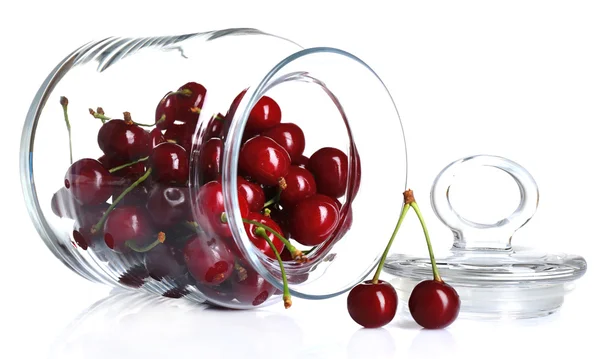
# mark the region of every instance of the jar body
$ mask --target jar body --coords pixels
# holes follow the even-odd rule
[[[393,102],[382,82],[368,66],[354,56],[335,49],[304,49],[291,41],[250,29],[234,29],[171,37],[127,39],[113,38],[88,44],[67,57],[46,80],[33,101],[23,131],[21,161],[23,191],[32,220],[51,251],[68,266],[86,278],[109,285],[136,288],[169,297],[183,297],[233,308],[251,308],[280,300],[283,288],[280,255],[292,295],[314,299],[325,298],[345,292],[373,269],[399,215],[406,178],[406,155],[402,127]]]

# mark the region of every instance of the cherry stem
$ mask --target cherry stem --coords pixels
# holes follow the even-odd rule
[[[291,295],[289,289],[287,278],[282,260],[280,256],[278,251],[266,233],[265,229],[261,227],[255,228],[255,234],[260,236],[265,239],[275,254],[277,260],[280,267],[282,277],[283,287],[283,296],[284,306],[286,309],[290,308],[292,304]]]
[[[127,124],[140,126],[143,127],[152,127],[156,124],[146,124],[140,123],[133,121],[130,112],[125,111],[127,112],[123,112],[124,120]]]
[[[237,262],[235,264],[235,269],[237,272],[238,277],[239,281],[244,281],[246,278],[247,280],[247,270],[243,267]]]
[[[397,222],[396,226],[388,243],[383,253],[376,271],[372,280],[372,284],[377,284],[378,280],[383,268],[387,256],[390,250],[396,235],[410,207],[409,203],[405,203],[402,210],[401,214]]]
[[[140,162],[144,162],[144,161],[148,160],[149,156],[147,156],[139,159],[122,165],[109,169],[109,172],[112,173],[116,172],[120,170],[131,166]]]
[[[165,239],[166,241],[166,236],[164,232],[159,232],[158,235],[157,239],[151,243],[145,246],[141,247],[138,246],[135,241],[131,240],[125,241],[125,245],[134,251],[140,253],[144,253],[149,251],[160,244],[164,243]]]
[[[103,124],[107,121],[109,121],[112,119],[109,117],[105,116],[104,111],[103,113],[102,108],[99,107],[97,111],[95,111],[91,108],[89,108],[89,112],[93,117],[101,120]]]
[[[72,164],[73,163],[72,142],[72,138],[70,122],[68,116],[68,100],[66,97],[62,96],[60,98],[60,103],[62,107],[64,116],[64,118],[68,132],[69,144],[70,163]]]
[[[276,195],[274,196],[263,205],[263,208],[266,208],[274,204],[279,202],[282,189],[283,188],[279,187],[278,188]]]
[[[425,237],[427,244],[429,254],[433,272],[434,280],[438,282],[442,282],[442,280],[438,270],[431,243],[429,234],[423,217],[417,204],[415,200],[409,204],[415,211],[418,217],[424,232]]]
[[[150,175],[152,171],[152,168],[149,168],[142,176],[122,192],[112,203],[106,211],[98,223],[95,224],[91,229],[92,234],[96,233],[104,223],[106,219],[110,213],[123,198],[136,187],[147,179]]]

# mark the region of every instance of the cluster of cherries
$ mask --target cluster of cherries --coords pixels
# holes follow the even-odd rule
[[[64,186],[52,197],[52,210],[56,215],[74,220],[73,239],[80,248],[91,251],[108,246],[111,254],[121,258],[130,255],[143,255],[143,265],[132,269],[120,278],[123,283],[140,287],[148,277],[157,280],[167,278],[181,284],[181,290],[171,290],[163,295],[174,297],[185,295],[190,285],[196,286],[204,295],[217,304],[236,301],[242,305],[260,305],[276,293],[276,289],[253,269],[235,242],[225,214],[222,175],[223,144],[233,115],[246,91],[242,91],[234,100],[226,114],[213,115],[206,124],[198,123],[207,91],[200,83],[190,82],[165,95],[157,104],[154,124],[136,123],[129,112],[124,112],[122,120],[107,117],[102,108],[90,109],[90,114],[102,122],[97,135],[98,145],[103,154],[98,158],[73,159],[64,177]],[[282,116],[280,107],[271,97],[262,96],[251,111],[244,132],[244,142],[240,150],[237,182],[239,207],[247,235],[260,252],[278,262],[282,271],[283,297],[286,308],[292,305],[283,261],[307,261],[306,252],[339,235],[351,225],[351,212],[342,212],[339,198],[346,195],[348,178],[348,157],[343,151],[330,147],[321,148],[308,157],[304,155],[305,141],[303,130],[297,124],[281,122]],[[191,162],[199,170],[201,187],[191,195],[189,179]],[[69,132],[70,128],[67,110],[68,100],[62,96],[61,103]]]

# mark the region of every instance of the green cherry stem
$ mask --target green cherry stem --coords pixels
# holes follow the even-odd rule
[[[277,260],[280,267],[282,277],[283,287],[283,297],[284,305],[286,309],[290,308],[292,304],[291,295],[289,289],[288,282],[283,263],[278,251],[266,233],[265,229],[261,227],[255,228],[255,234],[260,236],[265,239],[275,254]]]
[[[401,214],[397,222],[396,226],[388,243],[383,253],[376,271],[372,280],[372,284],[377,284],[385,262],[387,256],[390,250],[396,235],[407,213],[411,206],[405,201]],[[405,197],[406,200],[406,194]]]
[[[139,253],[143,253],[147,252],[151,250],[160,244],[164,243],[165,239],[166,241],[166,236],[164,232],[159,232],[156,240],[149,244],[145,246],[141,247],[139,247],[135,241],[129,240],[125,242],[125,245],[134,251]]]
[[[430,238],[424,219],[416,202],[413,196],[412,202],[410,202],[410,206],[414,209],[418,217],[422,227],[425,237],[427,244],[429,254],[432,267],[433,277],[434,275],[434,280],[438,282],[442,282],[442,280],[438,270]]]
[[[278,187],[276,195],[274,196],[263,205],[263,208],[266,208],[274,204],[279,202],[282,190],[281,187]]]
[[[95,111],[91,108],[89,108],[89,112],[94,118],[99,119],[101,120],[103,124],[107,121],[109,121],[112,119],[109,117],[105,116],[103,109],[100,106],[99,108],[98,106],[97,111]]]
[[[60,103],[62,107],[63,111],[64,118],[68,132],[69,144],[70,163],[73,164],[72,143],[71,127],[70,122],[68,116],[68,100],[65,96],[61,96],[60,99]]]
[[[136,125],[142,127],[152,127],[156,124],[145,124],[136,122],[132,120],[131,113],[127,111],[125,112],[123,112],[123,118],[126,124],[132,125]]]
[[[106,219],[110,213],[123,198],[136,187],[147,179],[150,175],[152,171],[152,168],[149,168],[142,176],[122,192],[112,203],[106,211],[98,223],[95,224],[91,229],[91,233],[93,234],[99,231],[102,226],[103,226]]]
[[[112,173],[116,172],[120,170],[131,166],[138,163],[148,160],[149,156],[147,156],[139,159],[122,165],[109,169],[109,172]]]

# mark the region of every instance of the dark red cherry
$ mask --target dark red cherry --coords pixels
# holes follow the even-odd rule
[[[207,297],[209,304],[211,304],[219,306],[223,303],[229,302],[235,299],[235,296],[232,287],[232,282],[238,275],[234,272],[228,280],[216,286],[206,286],[199,284],[196,285],[203,295]]]
[[[152,181],[150,179],[146,179],[142,184],[136,186],[131,190],[118,202],[117,206],[121,207],[124,206],[144,206],[148,198],[149,190]],[[113,192],[113,201],[116,201],[126,189],[132,185],[140,176],[129,176],[121,179],[118,183]]]
[[[297,125],[293,123],[281,123],[261,134],[271,138],[285,149],[288,153],[293,164],[300,161],[305,148],[305,137],[301,128]]]
[[[413,319],[424,328],[429,329],[438,329],[446,327],[452,323],[458,316],[460,310],[461,302],[458,294],[454,288],[446,283],[434,280],[425,280],[415,286],[409,298],[408,306]]]
[[[84,158],[73,163],[68,169],[64,178],[64,183],[65,187],[68,191],[77,201],[83,205],[98,205],[104,203],[112,194],[114,187],[114,180],[111,174],[104,167],[100,162],[94,159]]]
[[[271,258],[276,259],[275,253],[264,238],[256,234],[255,230],[259,227],[253,224],[244,223],[246,233],[253,244],[264,254]],[[274,230],[279,234],[283,236],[283,232],[275,222],[270,218],[258,213],[251,213],[245,218],[257,222],[267,226]],[[269,238],[280,254],[285,246],[283,242],[279,239],[271,232],[267,230],[266,232]]]
[[[164,228],[172,226],[190,217],[190,209],[189,192],[187,187],[168,186],[156,184],[151,190],[148,196],[146,207],[154,223],[160,228]]]
[[[75,219],[80,206],[72,196],[67,188],[61,187],[58,191],[54,193],[51,199],[51,209],[54,214],[60,218],[64,218]]]
[[[183,276],[187,273],[187,268],[184,260],[182,251],[171,246],[167,245],[159,245],[144,254],[144,264],[149,274],[149,276],[156,280],[160,280],[166,277],[173,278],[177,278]]]
[[[156,233],[154,229],[149,215],[144,207],[130,206],[128,207],[122,207],[113,209],[108,215],[104,225],[104,239],[107,246],[117,252],[125,253],[130,250],[126,245],[126,241],[130,240],[138,246],[144,246],[149,244],[156,239]]]
[[[339,212],[335,203],[332,198],[319,194],[313,196],[298,202],[292,213],[290,220],[290,229],[291,235],[295,240],[304,245],[311,246],[319,245],[328,239],[334,231],[339,221]]]
[[[274,186],[280,184],[280,182],[288,173],[291,161],[289,156],[285,149],[268,137],[262,136],[256,136],[245,143],[242,147],[239,160],[241,169],[258,182],[265,185]]]
[[[221,173],[221,168],[223,148],[223,141],[219,138],[213,138],[202,144],[200,152],[199,160],[200,169],[202,178],[201,179],[203,183],[218,179]]]
[[[191,275],[200,283],[206,285],[219,285],[230,277],[234,270],[235,262],[234,256],[226,245],[221,241],[209,237],[203,233],[199,233],[188,241],[184,248],[184,260]]]
[[[347,308],[350,315],[353,320],[360,325],[366,328],[376,328],[384,326],[392,321],[396,313],[398,305],[398,298],[397,293],[392,285],[379,279],[376,285],[370,279],[354,287],[349,293],[347,300]]]
[[[289,172],[284,178],[287,186],[281,193],[280,200],[283,206],[292,206],[301,201],[316,194],[317,188],[313,175],[307,170],[298,166],[291,166]]]
[[[73,237],[78,246],[85,250],[89,247],[95,247],[101,240],[101,234],[92,234],[91,230],[94,225],[99,222],[106,211],[109,207],[109,203],[104,203],[100,205],[91,207],[89,206],[80,206],[77,210],[76,214],[73,218],[75,221],[73,229]]]
[[[150,144],[152,149],[161,143],[166,142],[166,140],[163,135],[160,129],[156,128],[152,129],[154,130],[151,130],[149,135],[150,137]]]
[[[156,108],[155,115],[155,121],[156,127],[160,130],[164,130],[168,128],[173,124],[176,119],[177,113],[178,102],[178,98],[176,94],[172,92],[168,92],[159,102]]]
[[[138,178],[145,173],[146,170],[144,162],[138,162],[125,167],[119,170],[112,173],[113,177],[124,178],[133,178],[137,179]],[[120,166],[127,164],[131,162],[130,160],[125,160],[118,158],[110,158],[103,156],[98,160],[102,159],[103,166],[109,171],[114,168]]]
[[[288,240],[291,236],[290,231],[290,210],[283,207],[279,205],[269,206],[270,212],[270,216],[279,226],[282,231],[283,238],[288,238]]]
[[[206,127],[203,132],[202,137],[202,141],[204,142],[214,137],[222,137],[223,133],[222,133],[225,116],[220,113],[212,117],[209,121]]]
[[[236,298],[241,304],[256,306],[262,305],[265,301],[275,293],[276,288],[270,284],[267,280],[262,277],[254,270],[247,266],[245,266],[246,271],[246,275],[243,280],[239,280],[239,278],[233,278],[232,283],[232,288]]]
[[[265,195],[260,185],[246,180],[243,177],[239,176],[237,177],[239,193],[244,196],[249,206],[249,210],[252,212],[260,212],[265,204]]]
[[[193,140],[196,122],[195,121],[191,121],[187,123],[175,123],[170,126],[165,132],[164,136],[167,141],[176,143],[181,146],[190,154],[193,144]]]
[[[177,92],[177,103],[176,120],[184,122],[193,121],[197,121],[204,102],[207,89],[202,85],[195,82],[189,82],[179,88]],[[187,93],[182,93],[186,91],[187,89]]]
[[[149,159],[149,163],[152,169],[152,177],[157,182],[165,184],[184,184],[187,182],[189,175],[189,165],[188,154],[184,148],[174,143],[165,142],[155,147],[152,152]]]
[[[197,193],[196,206],[198,216],[197,221],[201,228],[207,231],[223,238],[227,238],[231,236],[231,231],[228,223],[223,223],[222,219],[222,215],[225,211],[224,204],[224,197],[221,183],[217,181],[212,181],[201,186]],[[238,192],[238,201],[240,212],[244,219],[249,213],[249,209],[248,204],[244,196]]]
[[[303,155],[302,155],[294,161],[292,163],[301,167],[306,168],[308,167],[309,159],[309,158]]]
[[[112,119],[103,124],[98,133],[97,139],[99,147],[109,158],[118,158],[126,162],[132,161],[148,155],[150,151],[150,134],[141,127],[134,124],[128,124],[124,121],[119,119]]]
[[[250,112],[247,123],[246,122],[245,132],[254,133],[260,133],[275,126],[281,122],[281,110],[277,102],[268,96],[264,96],[259,99]]]
[[[348,158],[345,153],[335,148],[329,147],[325,147],[316,151],[310,158],[308,168],[314,176],[317,184],[317,189],[319,193],[336,198],[342,197],[346,191],[348,175]]]
[[[224,140],[226,138],[233,118],[236,112],[243,97],[246,93],[247,89],[245,89],[238,94],[232,102],[222,122],[221,136]]]

